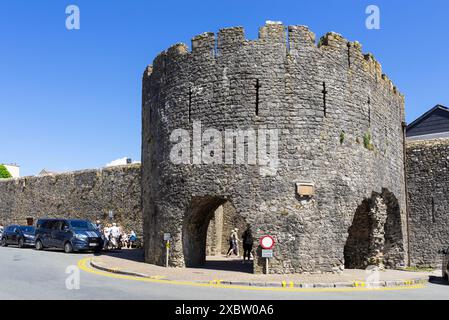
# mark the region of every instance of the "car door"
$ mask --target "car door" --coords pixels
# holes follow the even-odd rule
[[[42,230],[40,233],[40,238],[42,242],[45,247],[54,247],[51,234],[53,226],[54,225],[56,221],[50,220],[46,220],[48,221],[43,222],[42,226]]]
[[[10,239],[10,243],[13,244],[17,244],[18,242],[19,235],[19,231],[20,231],[18,226],[16,226],[12,228]]]
[[[55,246],[59,248],[63,248],[64,247],[64,243],[66,239],[69,232],[69,226],[67,222],[65,221],[59,221],[57,225],[55,230],[53,230],[52,235]]]

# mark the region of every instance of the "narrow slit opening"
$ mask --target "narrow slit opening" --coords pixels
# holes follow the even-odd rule
[[[432,210],[431,209],[432,216],[432,222],[435,223],[435,201],[433,196],[431,200]]]
[[[324,117],[327,117],[327,95],[328,91],[326,89],[326,84],[327,83],[323,82],[323,92],[322,90],[323,98],[323,109]]]
[[[189,94],[188,111],[188,117],[189,123],[191,123],[191,119],[192,103],[192,88],[189,88]]]
[[[347,51],[348,63],[349,68],[351,68],[351,51],[350,53],[351,48],[351,44],[349,41],[347,44],[347,49],[348,47]]]
[[[256,81],[255,89],[256,87],[256,100],[255,111],[257,117],[259,114],[259,91],[261,87],[259,80],[258,78]]]
[[[368,123],[371,128],[371,101],[369,96],[368,98],[368,102],[367,100],[368,108]]]

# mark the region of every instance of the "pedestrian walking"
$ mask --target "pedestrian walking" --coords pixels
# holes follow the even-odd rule
[[[233,240],[234,252],[237,257],[239,257],[239,243],[240,241],[238,237],[238,233],[239,229],[235,227],[233,236],[234,238]]]
[[[234,230],[232,230],[229,237],[229,247],[228,251],[226,255],[226,257],[230,257],[232,255],[234,247],[233,244],[233,234]]]
[[[238,243],[239,242],[238,237],[238,229],[236,228],[231,231],[231,232],[229,240],[229,244],[230,246],[227,255],[227,257],[230,257],[232,254],[233,252],[237,257],[239,256]]]
[[[109,249],[109,245],[111,238],[111,224],[107,224],[103,231],[104,239],[104,247],[105,249]]]
[[[245,263],[247,257],[248,262],[250,262],[252,254],[251,254],[253,247],[254,240],[253,237],[252,233],[251,226],[248,226],[248,227],[245,231],[242,236],[242,240],[244,253],[243,256],[243,263]]]
[[[121,230],[117,225],[117,223],[113,223],[112,227],[110,229],[111,243],[113,248],[116,249],[121,249],[121,242],[120,244],[121,238]]]

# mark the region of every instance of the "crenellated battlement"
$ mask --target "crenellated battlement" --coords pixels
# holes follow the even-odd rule
[[[191,52],[186,44],[178,43],[161,52],[153,61],[153,70],[160,73],[168,64],[175,63],[181,59],[207,61],[219,60],[224,55],[239,55],[243,52],[253,51],[254,55],[280,51],[284,57],[297,55],[299,59],[304,57],[303,51],[309,51],[319,56],[326,56],[330,59],[346,56],[348,63],[347,68],[357,72],[359,67],[374,79],[393,93],[403,97],[388,77],[383,73],[381,64],[377,61],[371,53],[364,54],[360,43],[356,41],[352,42],[335,32],[329,32],[322,36],[316,44],[316,35],[306,26],[300,25],[285,26],[280,22],[267,21],[267,23],[259,29],[258,39],[254,40],[245,39],[245,29],[240,26],[220,29],[217,34],[210,32],[206,32],[193,37],[191,41]]]

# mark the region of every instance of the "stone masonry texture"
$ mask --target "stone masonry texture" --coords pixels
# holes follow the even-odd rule
[[[109,209],[114,212],[114,221],[118,223],[128,231],[134,230],[138,235],[142,235],[141,195],[141,183],[140,164],[135,165],[106,168],[99,170],[88,170],[61,174],[21,178],[17,179],[0,180],[0,223],[7,224],[25,224],[27,218],[37,219],[46,217],[53,218],[71,218],[88,219],[92,221],[101,220],[103,225],[110,222],[108,217]]]
[[[263,265],[257,240],[261,235],[270,234],[276,239],[274,258],[270,260],[270,273],[340,272],[344,267],[362,267],[374,263],[390,268],[403,266],[408,259],[404,166],[404,98],[382,72],[380,64],[369,54],[362,54],[360,43],[348,41],[336,33],[328,33],[316,43],[314,34],[305,26],[284,26],[278,23],[268,23],[260,29],[258,40],[247,40],[241,27],[223,29],[217,34],[205,33],[192,38],[191,52],[184,44],[177,44],[159,54],[143,75],[142,194],[146,262],[163,265],[165,259],[164,232],[171,233],[170,265],[176,267],[200,265],[205,261],[208,224],[218,207],[228,202],[253,230],[256,250],[254,272],[262,273]],[[177,164],[171,161],[170,154],[175,143],[169,138],[175,129],[185,129],[194,137],[194,123],[200,121],[203,135],[210,127],[222,132],[226,129],[243,130],[278,129],[278,136],[268,143],[277,145],[279,162],[276,171],[256,164],[222,164],[219,160],[220,154],[214,154],[218,163],[200,164]],[[315,185],[313,197],[301,197],[296,192],[296,183],[309,182]],[[201,155],[194,151],[192,159]]]
[[[410,223],[410,257],[412,266],[432,267],[441,268],[442,256],[438,251],[449,248],[449,139],[436,139],[438,140],[411,141],[407,143],[407,186],[409,201]]]

